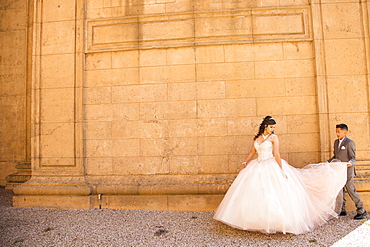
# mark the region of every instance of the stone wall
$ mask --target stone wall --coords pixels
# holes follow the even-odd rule
[[[15,166],[20,163],[30,161],[30,92],[30,82],[27,71],[28,65],[27,59],[28,53],[27,45],[28,35],[28,0],[4,0],[0,2],[0,127],[0,185],[5,186],[6,182],[4,177],[16,171]]]
[[[40,1],[34,0],[30,12],[32,27],[32,103],[31,116],[32,170],[33,178],[25,184],[16,188],[15,206],[87,208],[98,207],[162,209],[213,209],[234,178],[252,145],[253,136],[264,116],[271,115],[278,121],[276,132],[280,139],[282,157],[295,167],[325,160],[330,156],[335,135],[335,123],[346,122],[350,128],[350,137],[357,142],[358,160],[369,160],[369,94],[368,71],[369,66],[368,5],[367,1],[250,1],[228,0],[137,0],[133,1],[113,0],[67,0]]]

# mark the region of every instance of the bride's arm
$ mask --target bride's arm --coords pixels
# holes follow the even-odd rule
[[[277,136],[275,134],[272,139],[273,147],[273,153],[276,161],[282,170],[282,165],[280,153],[279,148],[279,140]]]
[[[242,169],[243,169],[247,166],[248,162],[252,159],[256,152],[256,150],[254,146],[254,142],[252,145],[252,148],[245,161],[244,163],[243,161],[243,164]]]

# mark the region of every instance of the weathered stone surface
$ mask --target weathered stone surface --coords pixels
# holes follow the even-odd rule
[[[21,206],[68,208],[88,208],[100,206],[111,208],[174,210],[213,210],[240,169],[241,163],[252,146],[253,137],[263,116],[272,115],[278,122],[276,133],[279,137],[282,157],[295,167],[323,161],[330,156],[335,135],[335,125],[344,121],[350,127],[349,137],[357,142],[357,160],[368,160],[370,153],[369,103],[368,4],[356,1],[300,1],[178,0],[115,1],[52,0],[48,1],[6,0],[0,4],[0,78],[1,164],[0,181],[15,170],[16,163],[32,161],[32,179],[15,189],[14,205]],[[356,180],[358,188],[367,200],[367,182]],[[367,176],[366,168],[361,174]]]

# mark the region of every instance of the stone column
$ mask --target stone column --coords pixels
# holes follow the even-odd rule
[[[90,198],[91,190],[85,179],[85,171],[83,163],[82,97],[83,67],[83,27],[84,1],[80,0],[57,1],[48,1],[34,0],[33,5],[33,33],[32,72],[32,105],[31,109],[32,123],[31,139],[32,179],[14,189],[15,195],[13,199],[14,206],[29,207],[68,208],[83,209],[90,208]]]

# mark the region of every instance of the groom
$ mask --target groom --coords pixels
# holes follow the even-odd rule
[[[350,139],[346,136],[348,131],[348,126],[345,124],[337,124],[336,127],[336,134],[338,138],[334,143],[334,156],[327,161],[330,162],[334,159],[338,159],[342,162],[348,162],[347,167],[347,179],[345,187],[350,197],[355,204],[357,213],[354,219],[363,219],[366,215],[366,211],[364,208],[364,204],[361,199],[355,188],[354,183],[354,176],[356,175],[355,170],[354,164],[356,160],[356,156],[355,155],[356,149],[354,141]],[[344,216],[347,214],[345,205],[346,201],[343,194],[343,202],[341,211],[340,216]],[[344,194],[344,187],[343,192]]]

